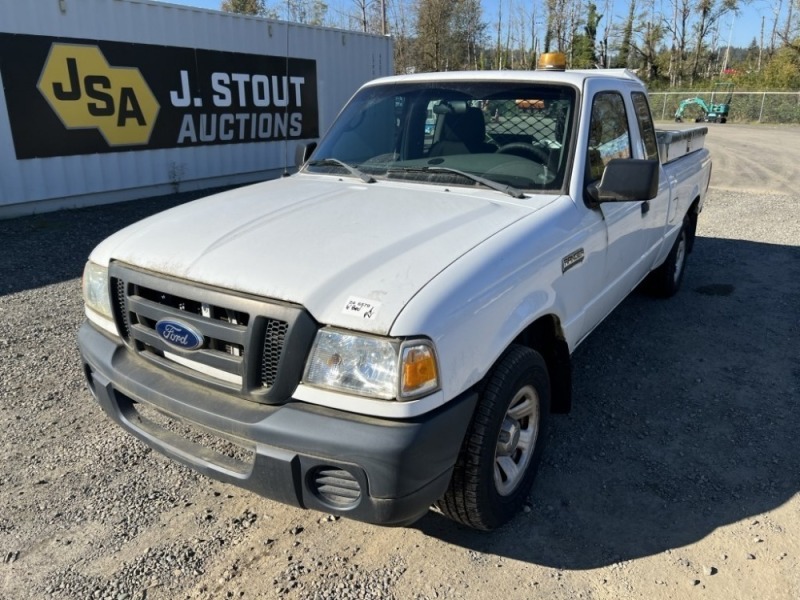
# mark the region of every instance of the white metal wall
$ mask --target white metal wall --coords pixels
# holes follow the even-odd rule
[[[345,102],[361,84],[373,78],[393,74],[392,41],[388,38],[332,29],[305,26],[141,0],[0,0],[0,32],[138,43],[281,56],[317,60],[319,132],[324,134]],[[293,163],[297,140],[202,146],[16,160],[5,96],[0,92],[0,218],[64,208],[131,199],[174,191],[169,170],[182,170],[180,191],[258,180],[276,176]]]

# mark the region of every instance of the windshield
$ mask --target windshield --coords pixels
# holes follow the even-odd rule
[[[360,91],[346,107],[314,153],[306,168],[309,172],[341,174],[348,171],[342,163],[357,168],[357,173],[377,178],[412,179],[445,185],[474,185],[495,183],[532,192],[560,191],[566,178],[576,92],[568,86],[526,84],[510,82],[471,82],[421,83],[417,82],[367,87]]]

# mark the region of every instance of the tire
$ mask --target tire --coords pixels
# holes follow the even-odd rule
[[[550,384],[546,364],[540,354],[527,347],[514,345],[510,347],[486,378],[478,404],[469,427],[447,491],[437,505],[446,516],[471,528],[488,531],[497,528],[513,517],[522,507],[527,498],[541,458],[550,410]]]
[[[677,238],[664,263],[648,275],[648,287],[650,292],[656,296],[666,298],[674,296],[679,290],[685,273],[686,261],[691,246],[690,235],[690,219],[686,216]]]

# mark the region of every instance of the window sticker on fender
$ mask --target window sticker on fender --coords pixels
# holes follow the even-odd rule
[[[352,296],[348,298],[342,312],[344,314],[369,320],[375,319],[381,305],[380,302],[358,297]]]

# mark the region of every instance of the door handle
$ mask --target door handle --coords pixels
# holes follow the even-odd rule
[[[641,214],[644,215],[648,213],[650,209],[649,201],[643,201],[641,205]]]

